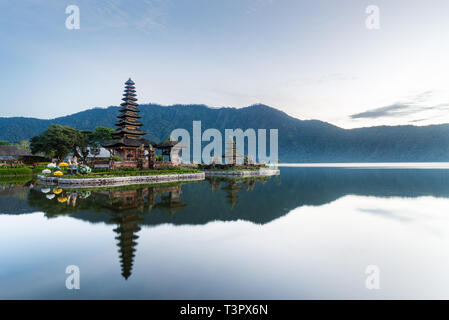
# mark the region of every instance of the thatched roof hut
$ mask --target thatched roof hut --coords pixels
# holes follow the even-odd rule
[[[17,160],[21,157],[26,156],[32,156],[31,152],[19,146],[0,146],[0,160]]]

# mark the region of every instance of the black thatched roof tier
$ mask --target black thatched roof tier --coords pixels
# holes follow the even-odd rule
[[[141,130],[135,130],[129,129],[125,127],[120,127],[122,128],[119,128],[111,134],[114,136],[121,136],[125,134],[134,135],[144,135],[147,133]]]
[[[128,117],[129,118],[133,118],[137,119],[142,117],[136,114],[124,113],[121,114],[116,117],[119,118],[123,119]]]
[[[162,142],[157,145],[157,148],[169,148],[174,146],[180,143],[179,141],[175,141],[167,139],[168,140],[166,140]]]
[[[126,126],[124,125],[137,126],[142,126],[143,124],[137,121],[131,121],[125,120],[121,120],[115,123],[115,125],[119,127]]]
[[[129,95],[126,95],[125,97],[120,100],[122,100],[126,102],[129,101],[137,101],[138,99],[133,97]]]
[[[115,139],[107,141],[106,141],[101,145],[105,148],[109,148],[123,146],[136,147],[140,147],[142,144],[146,147],[153,146],[151,147],[156,147],[157,145],[156,143],[150,140],[145,139],[141,138],[142,139],[135,139],[122,138],[118,139]]]
[[[120,104],[120,105],[124,107],[127,106],[133,106],[137,107],[138,105],[137,103],[133,102],[124,102]]]
[[[140,111],[135,107],[131,106],[124,106],[118,110],[120,111],[118,112],[122,112],[122,113],[127,111],[136,112],[136,113]]]
[[[130,96],[134,97],[137,96],[134,92],[136,91],[134,90],[126,90],[123,95],[124,96]]]
[[[31,156],[32,154],[31,152],[19,146],[0,146],[0,156]]]
[[[130,77],[125,83],[127,85],[134,85],[135,84],[131,79]]]

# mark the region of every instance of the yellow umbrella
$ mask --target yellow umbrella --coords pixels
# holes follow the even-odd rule
[[[68,164],[64,162],[62,162],[57,165],[60,167],[68,167]]]
[[[55,194],[60,194],[63,190],[60,188],[56,189],[54,189],[53,192]]]
[[[57,198],[58,202],[63,203],[67,201],[69,199],[66,197],[59,197]]]
[[[52,174],[55,176],[62,176],[63,174],[63,172],[59,171],[57,171]]]

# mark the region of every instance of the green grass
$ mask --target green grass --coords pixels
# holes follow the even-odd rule
[[[0,184],[1,186],[8,185],[20,185],[25,184],[33,180],[31,176],[0,176]]]
[[[32,169],[31,169],[27,167],[24,167],[20,168],[0,168],[0,177],[8,177],[27,176],[31,176],[33,173]]]
[[[36,166],[31,168],[33,172],[33,174],[41,174],[44,169],[48,169],[47,168],[46,166]]]

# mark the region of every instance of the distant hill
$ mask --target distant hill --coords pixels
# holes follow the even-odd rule
[[[146,137],[157,142],[167,138],[173,129],[184,128],[191,132],[193,120],[202,120],[202,131],[208,128],[216,128],[223,132],[225,128],[279,129],[279,157],[282,162],[341,162],[416,161],[449,161],[449,124],[418,127],[414,126],[382,126],[346,130],[319,120],[300,120],[289,116],[283,112],[265,105],[256,105],[244,108],[212,108],[202,105],[183,105],[163,106],[151,104],[140,105],[143,128],[148,133]],[[52,123],[70,126],[79,129],[93,129],[97,126],[114,127],[119,107],[109,107],[104,109],[96,108],[49,120],[22,117],[0,118],[0,139],[13,142],[30,138],[42,132]]]

